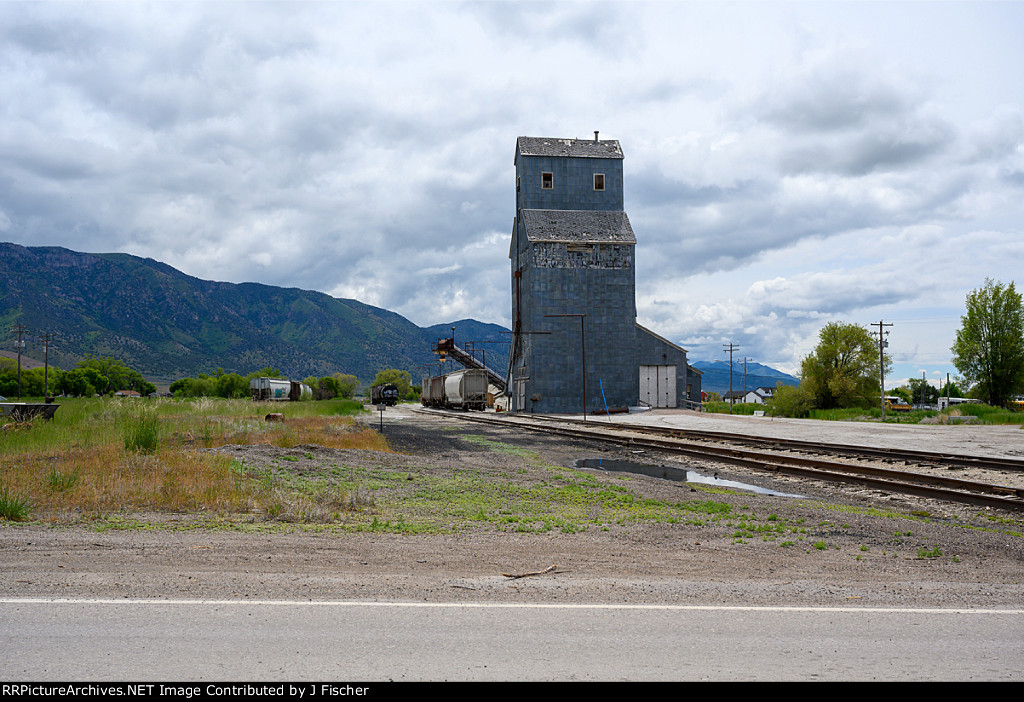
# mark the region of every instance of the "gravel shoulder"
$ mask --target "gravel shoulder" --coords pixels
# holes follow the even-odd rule
[[[4,524],[0,527],[0,552],[5,564],[0,597],[74,597],[186,599],[268,599],[453,602],[460,601],[884,607],[1019,608],[1024,599],[1024,519],[1019,515],[741,471],[735,468],[509,430],[478,426],[400,408],[386,412],[384,432],[396,453],[343,451],[312,447],[233,446],[220,448],[256,467],[295,452],[419,474],[426,471],[467,471],[499,480],[530,480],[539,458],[547,465],[571,467],[578,458],[597,456],[685,466],[693,470],[802,496],[791,498],[736,491],[717,491],[662,479],[591,471],[598,480],[627,487],[639,498],[672,502],[712,500],[729,506],[733,518],[692,523],[646,522],[613,523],[576,532],[516,533],[491,524],[468,526],[452,533],[417,534],[326,532],[255,525],[246,531],[205,528],[184,529],[195,515],[133,515],[137,525],[130,529]],[[750,529],[775,522],[791,525],[791,531],[767,536]],[[521,447],[524,452],[495,450],[496,445]],[[517,578],[507,577],[546,570],[554,571]],[[922,549],[942,555],[921,558]]]

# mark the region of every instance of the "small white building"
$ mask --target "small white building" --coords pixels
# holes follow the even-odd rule
[[[762,386],[755,389],[755,393],[761,397],[760,403],[765,404],[774,397],[776,391],[775,387]]]
[[[766,404],[766,402],[774,397],[775,392],[775,388],[771,387],[760,387],[753,390],[735,390],[724,394],[723,399],[728,402],[731,398],[734,403]]]

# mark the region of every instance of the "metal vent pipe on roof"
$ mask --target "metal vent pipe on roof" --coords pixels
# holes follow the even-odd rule
[[[594,132],[594,142],[597,143],[599,142],[599,137],[598,139],[599,132],[600,131],[596,130]]]

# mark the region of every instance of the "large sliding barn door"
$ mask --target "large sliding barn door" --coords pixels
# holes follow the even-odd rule
[[[639,389],[640,401],[656,408],[671,408],[677,406],[676,387],[676,366],[648,366],[640,365],[639,370]]]

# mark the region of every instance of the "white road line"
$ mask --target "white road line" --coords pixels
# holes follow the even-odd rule
[[[224,606],[333,607],[425,608],[539,609],[709,611],[796,612],[849,613],[890,613],[1024,615],[1023,609],[923,608],[831,607],[819,606],[746,606],[712,605],[606,604],[508,603],[473,602],[467,603],[377,602],[343,601],[236,600],[143,599],[37,598],[0,598],[0,604],[79,604],[169,606],[187,605]]]

